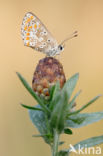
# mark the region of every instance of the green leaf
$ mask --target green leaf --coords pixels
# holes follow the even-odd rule
[[[21,81],[24,86],[35,99],[40,105],[43,109],[44,111],[49,113],[49,109],[45,106],[47,105],[44,105],[44,104],[40,98],[40,97],[36,95],[36,94],[29,85],[26,80],[22,77],[20,73],[17,72],[17,75]]]
[[[64,141],[60,141],[59,144],[59,145],[63,145],[65,142]]]
[[[62,88],[61,92],[59,91],[61,95],[65,93],[63,92],[67,92],[67,95],[69,99],[76,85],[79,75],[78,73],[74,75],[68,80],[66,82],[64,85],[63,90]],[[50,104],[50,108],[49,106],[50,110],[53,110],[54,109],[56,104],[58,100],[58,96],[60,96],[56,93],[58,93],[57,90],[59,90],[58,86],[58,82],[57,85],[57,87],[55,92],[54,93],[55,96],[52,97],[54,97]]]
[[[75,102],[76,98],[78,97],[81,92],[81,89],[80,91],[76,93],[76,94],[71,101],[70,101],[68,106],[68,110],[71,110],[72,107]]]
[[[29,110],[29,115],[32,122],[35,127],[36,125],[36,127],[40,133],[42,135],[50,133],[49,132],[49,131],[46,124],[46,120],[45,113],[41,111],[39,111]],[[45,142],[49,144],[50,142],[50,138],[47,136],[43,136],[43,137],[45,141]],[[40,105],[36,105],[38,106],[34,106],[41,109]]]
[[[67,121],[66,122],[66,126],[73,128],[79,128],[85,126],[89,124],[91,124],[98,121],[103,119],[103,112],[97,112],[93,113],[81,113],[69,116]]]
[[[52,112],[51,115],[50,123],[51,127],[52,128],[56,128],[60,133],[64,128],[64,124],[67,113],[68,98],[67,92],[64,91],[61,95],[61,93],[55,98],[57,98],[55,107]]]
[[[91,147],[98,145],[103,144],[103,134],[102,136],[98,136],[94,137],[81,141],[78,143],[74,145],[73,146],[75,150],[77,150],[84,147],[84,149],[86,144],[86,148]],[[70,148],[68,149],[59,151],[58,156],[69,156],[70,152],[71,154],[71,149]]]
[[[52,100],[56,97],[57,94],[60,90],[60,82],[58,80],[57,82],[54,89],[53,93]]]
[[[61,94],[61,90],[56,96],[50,103],[49,110],[50,108],[51,112],[54,110],[57,104],[60,99]]]
[[[62,150],[58,152],[58,156],[69,156],[69,154],[68,150]]]
[[[50,102],[53,98],[54,91],[55,89],[55,85],[53,85],[50,89],[50,100],[49,98]]]
[[[79,113],[80,112],[93,103],[102,95],[99,95],[97,96],[91,100],[86,104],[79,109],[79,110],[69,113],[68,116]]]
[[[78,79],[79,77],[79,73],[75,73],[77,74],[73,75],[69,80],[68,79],[64,85],[63,89],[61,90],[66,90],[68,93],[68,98],[70,98],[75,87]]]
[[[65,130],[64,128],[64,133],[67,134],[71,135],[72,134],[73,134],[71,129],[67,128]]]
[[[40,111],[44,111],[40,108],[34,107],[22,104],[21,105],[21,106],[27,109],[37,110]]]
[[[102,136],[98,136],[87,139],[80,142],[72,146],[77,150],[79,148],[79,144],[82,149],[83,146],[84,148],[86,144],[86,147],[92,147],[103,143],[103,134]],[[70,149],[69,150],[70,152]]]
[[[56,102],[55,101],[57,95],[58,97],[60,90],[60,84],[58,80],[56,84],[56,85],[52,87],[52,90],[50,98],[50,102],[49,107],[51,111],[55,106]]]

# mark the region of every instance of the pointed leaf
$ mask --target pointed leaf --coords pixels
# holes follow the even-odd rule
[[[35,99],[40,105],[43,109],[44,111],[49,113],[49,111],[47,107],[46,108],[46,104],[45,106],[39,96],[36,95],[36,94],[29,85],[26,80],[22,77],[20,73],[17,72],[17,76],[18,76],[22,83],[29,92]]]
[[[98,136],[87,139],[80,142],[74,145],[73,146],[74,149],[77,150],[84,147],[84,149],[86,145],[86,148],[91,147],[93,147],[97,145],[103,144],[103,134],[102,136]],[[68,155],[72,152],[71,149],[66,150],[68,149],[64,150],[61,150],[58,154],[58,156],[70,156]]]
[[[51,123],[51,128],[54,127],[52,128],[57,128],[60,133],[64,128],[64,121],[66,116],[67,108],[66,110],[68,103],[68,97],[67,92],[63,92],[62,96],[60,93],[59,96],[57,98],[57,102],[54,109],[53,110],[52,115],[51,113],[50,125]]]
[[[93,113],[81,113],[69,116],[67,121],[66,122],[66,126],[74,128],[79,128],[85,126],[89,124],[91,124],[98,121],[103,119],[103,112],[97,112]]]
[[[84,149],[86,145],[86,148],[91,147],[93,147],[97,145],[103,144],[103,134],[102,136],[98,136],[87,139],[80,142],[74,145],[73,146],[74,149],[77,150],[84,147]],[[68,149],[64,150],[61,150],[58,154],[58,156],[70,156],[68,155],[72,152],[71,149],[66,150]]]
[[[74,75],[68,80],[66,82],[64,85],[63,89],[61,90],[65,90],[66,89],[68,93],[68,98],[70,98],[75,87],[78,79],[79,77],[79,73],[77,73]]]
[[[99,95],[97,96],[91,100],[86,104],[79,109],[79,110],[69,113],[68,116],[79,113],[80,112],[93,103],[102,95]]]
[[[71,129],[67,128],[65,130],[64,128],[64,133],[67,134],[71,135],[72,134],[73,134]]]
[[[58,80],[57,82],[54,89],[52,99],[52,101],[60,90],[60,82]]]
[[[98,136],[87,139],[82,141],[78,143],[73,146],[76,150],[79,148],[79,144],[82,149],[83,146],[84,148],[86,144],[86,147],[91,147],[101,144],[103,144],[103,134],[102,136]]]
[[[64,141],[60,141],[59,144],[59,145],[63,145],[65,142]]]
[[[69,154],[68,150],[62,150],[58,152],[58,156],[69,156]]]
[[[40,133],[42,135],[50,133],[48,131],[48,129],[46,124],[46,120],[45,113],[41,111],[40,111],[29,110],[29,115],[31,120],[34,125],[35,127],[36,125],[36,127]],[[50,143],[49,137],[47,136],[45,136],[43,137],[46,143]],[[34,107],[41,108],[40,105],[38,105]]]
[[[76,94],[70,102],[69,103],[68,108],[70,111],[72,107],[75,102],[76,98],[78,97],[81,92],[81,89],[80,91],[76,93]]]
[[[54,110],[57,104],[60,99],[61,94],[61,90],[50,103],[49,109],[52,111],[53,111],[53,108]]]
[[[50,102],[53,98],[54,91],[55,89],[55,85],[53,85],[50,89]]]
[[[60,89],[60,84],[58,80],[55,86],[53,86],[52,93],[50,100],[50,102],[49,107],[51,111],[55,106],[56,102],[54,101],[58,98],[55,97],[58,96]]]
[[[27,109],[37,110],[42,111],[44,111],[40,108],[34,107],[22,104],[21,105],[21,106]]]

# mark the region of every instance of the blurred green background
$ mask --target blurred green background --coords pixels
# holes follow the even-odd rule
[[[103,0],[46,0],[4,0],[0,0],[0,156],[41,156],[39,155],[50,156],[50,151],[49,146],[43,142],[42,138],[32,138],[32,134],[38,134],[38,132],[31,122],[29,118],[27,110],[26,110],[20,106],[20,102],[23,102],[25,104],[32,105],[36,104],[32,97],[28,93],[19,80],[14,72],[18,71],[24,76],[31,85],[33,73],[38,62],[44,55],[29,48],[24,46],[21,38],[20,29],[23,17],[26,12],[30,11],[36,14],[43,22],[55,37],[59,43],[60,42],[71,33],[77,29],[80,35],[76,38],[67,42],[64,52],[59,56],[59,59],[63,65],[64,69],[67,79],[76,72],[80,72],[80,78],[77,86],[74,93],[76,93],[77,90],[82,89],[82,93],[79,97],[77,101],[77,108],[79,108],[88,101],[99,93],[103,94]],[[74,135],[72,136],[63,135],[62,139],[66,141],[65,145],[63,145],[63,149],[69,147],[69,143],[73,144],[81,140],[94,136],[103,135],[103,121],[82,128],[73,130]],[[99,111],[103,110],[103,98],[101,97],[100,99],[87,109],[86,108],[85,112],[92,112]],[[103,145],[101,145],[102,151],[103,156]]]

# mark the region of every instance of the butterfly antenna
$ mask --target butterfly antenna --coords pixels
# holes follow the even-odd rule
[[[60,45],[64,44],[65,42],[73,38],[78,36],[78,32],[76,31],[74,32],[70,35],[68,35],[70,36],[66,38],[66,39],[62,41]]]

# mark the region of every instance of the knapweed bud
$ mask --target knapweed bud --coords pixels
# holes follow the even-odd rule
[[[46,57],[42,59],[41,59],[38,64],[34,73],[32,83],[32,87],[35,92],[40,96],[44,97],[45,99],[49,99],[50,94],[49,92],[49,88],[54,85],[55,85],[58,80],[60,83],[60,85],[61,89],[66,81],[65,75],[64,73],[62,64],[56,59],[53,57]]]

